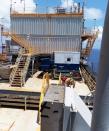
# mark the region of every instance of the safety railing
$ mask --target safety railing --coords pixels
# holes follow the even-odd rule
[[[31,54],[37,54],[38,53],[38,49],[32,46],[32,44],[27,40],[21,36],[20,35],[16,35],[15,33],[13,34],[11,34],[11,38],[21,46],[30,51],[28,52]]]
[[[38,54],[40,51],[38,47],[34,47],[30,41],[20,35],[18,35],[14,32],[9,32],[9,30],[5,28],[4,28],[2,32],[3,37],[4,36],[8,36],[11,37],[12,40],[16,42],[16,43],[22,47],[23,47],[30,52],[27,53],[30,53],[32,55]]]
[[[96,35],[97,32],[98,34],[98,30],[90,29],[84,27],[82,34],[83,35],[87,35],[91,36],[92,35]]]
[[[20,60],[22,56],[21,57],[22,47],[19,52],[18,56],[15,63],[15,67],[13,68],[11,73],[10,76],[9,81],[10,79],[10,86],[12,83],[17,70]]]
[[[90,54],[95,41],[97,39],[99,32],[99,30],[95,31],[91,31],[87,32],[89,31],[84,31],[83,35],[86,36],[84,35],[88,36],[87,39],[86,47],[82,49],[82,54],[81,52],[83,58],[84,57],[88,57]]]
[[[40,109],[41,111],[41,105],[43,101],[43,100],[48,88],[49,88],[49,76],[48,72],[44,74],[43,77],[42,85],[40,99],[39,106],[39,110],[38,114],[39,112],[38,118],[39,118],[38,122],[40,123],[41,121],[41,114]]]
[[[68,5],[64,6],[54,6],[56,7],[48,6],[39,6],[35,5],[37,6],[31,6],[33,7],[26,6],[25,8],[23,7],[18,7],[20,8],[14,7],[12,7],[11,10],[11,16],[12,14],[16,14],[16,15],[20,13],[24,14],[29,13],[35,14],[33,13],[42,14],[54,14],[58,13],[63,14],[64,13],[68,14],[75,13],[73,14],[83,13],[83,8],[81,4],[79,3],[76,4],[74,4],[70,6],[69,5],[67,6]]]
[[[21,76],[21,80],[24,86],[25,82],[25,81],[28,69],[31,59],[31,57],[32,56],[28,55],[26,60],[25,65],[22,72]]]
[[[85,67],[81,65],[80,70],[81,68],[81,72],[85,82],[88,86],[88,87],[91,92],[94,91],[95,91],[96,87],[96,80],[95,79],[91,74]]]

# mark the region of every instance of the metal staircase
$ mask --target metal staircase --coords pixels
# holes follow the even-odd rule
[[[31,55],[27,53],[24,53],[28,51],[26,49],[24,52],[24,50],[25,49],[21,50],[16,61],[15,66],[12,71],[10,77],[10,86],[15,87],[20,87],[24,86],[25,82],[26,76],[30,62],[31,58]]]
[[[9,32],[9,30],[8,29],[4,29],[1,33],[2,36],[11,37],[11,38],[14,42],[27,50],[28,50],[31,55],[35,55],[39,53],[40,53],[39,47],[33,46],[31,42],[24,37],[20,35],[15,33],[16,32]]]
[[[13,34],[10,34],[12,40],[16,42],[16,43],[22,47],[23,47],[27,50],[28,50],[31,55],[34,55],[39,53],[38,46],[37,48],[32,45],[30,41],[29,43],[29,40],[25,40],[27,39],[25,38],[20,35],[18,35],[14,33],[15,34],[11,33]]]
[[[28,69],[29,63],[30,65],[31,56],[38,54],[40,51],[38,47],[34,47],[29,40],[28,40],[24,37],[13,32],[10,33],[9,31],[5,30],[3,30],[2,33],[3,36],[8,36],[6,37],[10,36],[13,41],[22,47],[23,47],[20,51],[17,59],[16,60],[15,66],[12,71],[10,77],[10,86],[16,87],[20,87],[24,86],[25,82],[25,80]]]
[[[87,40],[87,42],[86,47],[82,49],[81,56],[84,57],[84,58],[89,56],[90,54],[95,41],[98,36],[99,31],[94,32],[96,33],[90,34],[86,34],[82,35],[82,41]]]

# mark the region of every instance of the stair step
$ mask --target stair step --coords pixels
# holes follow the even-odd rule
[[[16,86],[21,87],[23,85],[19,84],[11,84],[11,86]]]
[[[23,71],[16,71],[15,75],[21,75],[21,72]]]
[[[23,62],[19,62],[19,64],[25,64],[27,62],[25,61]]]
[[[20,85],[21,86],[22,85],[21,82],[17,83],[19,82],[15,83],[15,82],[11,84],[13,85]]]
[[[20,64],[17,66],[25,66],[25,64]]]
[[[22,72],[22,70],[18,70],[17,72],[16,70],[16,74],[18,74]]]
[[[25,63],[26,61],[27,60],[23,60],[18,63]]]
[[[20,61],[20,63],[25,63],[26,61],[27,60],[24,60]]]
[[[22,64],[24,63],[20,63],[19,65],[24,66],[25,64],[26,63]]]
[[[15,80],[11,83],[18,82],[22,83],[21,82],[20,78],[19,80],[17,79],[18,80],[14,79]]]
[[[21,83],[21,80],[17,81],[12,81],[12,83]]]
[[[24,63],[21,63],[17,66],[24,66],[25,64],[26,63],[22,64]]]
[[[28,68],[28,65],[30,63],[30,59],[28,59],[29,57],[28,55],[25,54],[24,55],[22,54],[22,56],[21,57],[19,57],[19,63],[18,63],[16,68],[18,69],[16,71],[15,74],[13,74],[14,76],[13,76],[13,80],[11,86],[17,86],[17,87],[21,87],[24,83],[21,81],[21,78],[22,78],[22,71],[24,71],[25,66],[27,66],[26,70]],[[28,60],[28,61],[27,60]],[[27,72],[26,72],[27,73]],[[25,74],[24,74],[25,75]]]
[[[17,73],[21,73],[22,70],[18,70],[18,71],[15,72]]]
[[[20,87],[21,87],[21,84],[11,84],[11,86]]]
[[[15,79],[19,80],[22,78],[20,77],[15,77],[12,79],[17,80]]]
[[[18,68],[22,68],[23,67],[24,69],[24,66],[20,65],[19,67],[18,65]]]
[[[20,71],[16,71],[16,73],[21,73],[22,70],[18,70]]]
[[[16,74],[15,72],[15,76],[21,76],[21,72],[17,72]]]
[[[14,78],[15,77],[21,77],[21,75],[15,74]]]
[[[21,79],[21,77],[16,77],[16,76],[13,78],[17,79]]]
[[[26,60],[27,56],[23,56],[22,59],[22,60]]]
[[[18,78],[18,79],[22,77],[20,76],[14,76],[14,78]]]
[[[19,72],[23,71],[19,68],[17,68],[16,72],[21,71]]]
[[[21,86],[21,83],[13,83],[10,85],[16,85]]]
[[[21,76],[19,76],[15,75],[14,78],[21,78]]]
[[[19,64],[25,64],[27,62],[25,61],[21,62],[20,60]]]
[[[21,82],[21,80],[19,79],[14,79],[13,83],[14,82]]]
[[[19,78],[14,77],[14,80],[19,80]]]
[[[26,64],[19,64],[19,66],[24,66]]]
[[[20,88],[23,86],[11,85],[11,87],[19,87],[17,88],[21,87]]]

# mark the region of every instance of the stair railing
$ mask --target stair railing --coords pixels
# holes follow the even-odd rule
[[[22,47],[19,51],[19,53],[15,63],[15,67],[13,68],[11,73],[10,75],[9,82],[10,80],[10,85],[11,85],[15,76],[18,66],[20,62],[21,57],[22,57],[23,50]]]
[[[23,86],[25,83],[25,81],[28,69],[31,59],[31,57],[32,56],[28,55],[26,60],[25,65],[21,73],[21,82]]]
[[[30,51],[29,52],[29,53],[35,55],[33,54],[37,54],[39,52],[38,49],[39,48],[37,48],[33,46],[32,46],[31,42],[28,42],[30,41],[26,39],[21,36],[14,33],[10,34],[11,38],[21,46]]]

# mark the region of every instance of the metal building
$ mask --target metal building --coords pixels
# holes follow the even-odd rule
[[[62,13],[56,12],[58,13],[50,14],[40,14],[36,13],[32,14],[22,13],[11,13],[11,32],[21,36],[30,41],[31,45],[34,47],[38,48],[39,52],[42,54],[47,54],[52,53],[55,51],[67,51],[80,52],[81,50],[81,39],[83,24],[82,25],[83,16],[83,12],[81,11],[82,12],[77,12],[65,13],[67,12]]]

